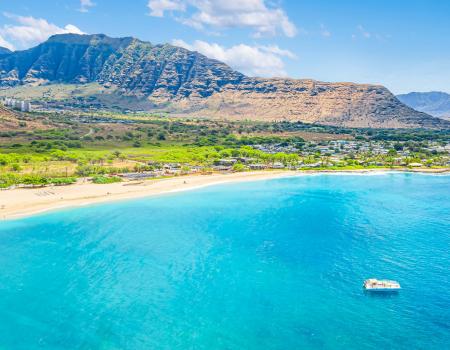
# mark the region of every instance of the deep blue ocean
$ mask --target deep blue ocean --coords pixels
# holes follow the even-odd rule
[[[180,193],[59,211],[14,221],[0,222],[0,349],[134,349],[438,349],[450,349],[450,176],[407,174],[384,174],[380,175],[320,175],[221,185]],[[397,294],[375,296],[364,293],[362,287],[363,280],[370,277],[396,279],[404,288]]]

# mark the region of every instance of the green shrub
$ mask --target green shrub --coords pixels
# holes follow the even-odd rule
[[[76,174],[80,176],[88,176],[95,173],[96,172],[94,167],[89,165],[78,165],[76,169]]]
[[[245,169],[244,165],[238,162],[233,165],[232,170],[235,172],[241,172],[245,170]]]
[[[64,177],[60,178],[53,178],[49,179],[49,182],[54,185],[58,186],[63,185],[67,185],[75,183],[77,180],[77,178],[75,177]]]
[[[0,175],[0,188],[7,188],[18,183],[18,176],[11,174],[2,174],[4,175]]]
[[[21,183],[27,185],[34,185],[41,186],[45,185],[49,183],[48,178],[39,175],[35,175],[31,174],[32,175],[26,175],[19,179],[19,183]]]
[[[15,163],[11,165],[11,170],[15,172],[18,172],[22,170],[21,166],[17,163]]]
[[[105,177],[107,176],[96,176],[92,178],[92,182],[96,184],[106,184],[120,182],[123,180],[119,177],[115,176]]]

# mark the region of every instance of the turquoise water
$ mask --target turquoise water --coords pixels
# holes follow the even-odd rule
[[[66,210],[0,224],[0,349],[353,349],[450,349],[450,177],[406,174],[387,174],[368,176],[320,175],[216,186],[172,195]],[[370,277],[397,279],[404,289],[397,295],[373,296],[365,294],[361,287],[363,280]]]

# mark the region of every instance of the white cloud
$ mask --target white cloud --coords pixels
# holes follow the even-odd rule
[[[151,16],[163,17],[166,12],[182,12],[187,16],[177,18],[182,23],[191,26],[197,29],[220,28],[245,27],[253,29],[253,37],[272,36],[280,32],[289,37],[294,37],[297,33],[297,28],[289,19],[285,12],[280,7],[267,6],[265,0],[149,0],[148,5]]]
[[[374,33],[367,30],[361,25],[356,26],[357,32],[353,34],[352,35],[352,39],[356,40],[356,39],[360,38],[365,39],[367,40],[372,39],[376,40],[380,42],[385,42],[393,37],[389,34],[386,34]]]
[[[279,48],[277,45],[269,45],[267,46],[258,46],[258,48],[266,52],[268,52],[279,56],[283,56],[292,59],[297,59],[297,56],[289,50]]]
[[[250,76],[277,77],[287,76],[282,58],[283,57],[294,59],[297,57],[291,51],[282,49],[275,45],[271,46],[250,46],[245,44],[241,44],[226,48],[216,43],[210,43],[196,39],[193,44],[189,44],[182,40],[176,39],[172,41],[173,45],[179,46],[194,51],[201,53],[210,58],[216,59],[225,63],[239,71]]]
[[[46,20],[41,18],[36,18],[29,16],[20,16],[8,13],[4,13],[4,16],[15,22],[15,24],[5,24],[0,29],[0,35],[9,42],[14,43],[14,46],[21,48],[26,48],[47,40],[51,35],[58,34],[72,33],[79,34],[84,34],[79,28],[72,24],[68,24],[62,28],[54,24],[50,23]]]
[[[156,17],[163,17],[165,11],[185,11],[186,7],[183,1],[175,0],[149,0],[148,5],[148,6],[150,10],[150,15]]]
[[[80,6],[79,11],[84,13],[88,12],[90,8],[95,6],[96,4],[91,0],[80,0]]]

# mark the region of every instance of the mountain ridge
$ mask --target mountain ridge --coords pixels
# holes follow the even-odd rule
[[[16,52],[0,60],[0,85],[12,86],[24,84],[38,84],[51,82],[70,83],[85,83],[97,81],[103,84],[116,85],[125,92],[138,95],[152,94],[160,88],[167,90],[169,96],[175,96],[183,85],[193,83],[191,75],[193,68],[199,76],[199,82],[209,80],[208,72],[202,69],[202,65],[209,67],[213,72],[219,85],[223,85],[229,81],[238,83],[244,76],[222,63],[195,52],[167,44],[155,45],[131,37],[117,38],[111,38],[103,34],[86,35],[70,34],[53,35],[45,42],[31,49]],[[208,83],[198,85],[203,88],[202,95],[208,95],[219,87]],[[174,71],[179,74],[175,77],[170,75]],[[181,94],[186,96],[186,91],[181,90]]]
[[[5,47],[1,47],[0,45],[0,57],[3,56],[5,56],[11,54],[12,52],[11,50]]]
[[[130,37],[112,38],[102,34],[87,35],[61,34],[50,37],[47,41],[27,50],[13,52],[0,58],[0,85],[4,88],[24,85],[67,84],[86,84],[95,82],[121,96],[128,96],[143,99],[149,102],[149,109],[163,108],[177,115],[270,120],[297,120],[306,122],[359,127],[443,127],[445,122],[404,105],[387,89],[380,85],[345,83],[327,83],[308,79],[268,78],[248,77],[225,64],[196,52],[168,44],[154,44]]]

